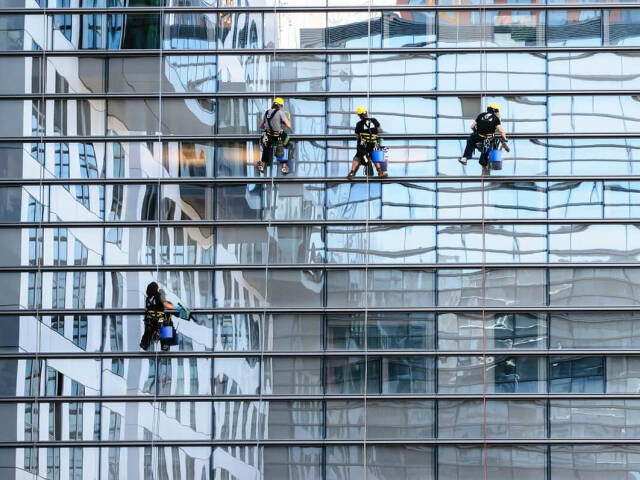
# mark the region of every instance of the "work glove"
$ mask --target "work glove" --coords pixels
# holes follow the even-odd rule
[[[179,303],[176,307],[176,311],[177,311],[180,318],[186,320],[188,320],[190,316],[190,311],[183,306]]]

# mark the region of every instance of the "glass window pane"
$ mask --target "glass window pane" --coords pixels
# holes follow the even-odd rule
[[[640,38],[638,34],[636,26],[640,21],[640,17],[637,11],[633,10],[626,10],[618,9],[616,10],[605,10],[604,13],[604,32],[605,30],[604,44],[631,46],[636,46],[640,45]]]
[[[322,350],[323,338],[323,333],[322,316],[318,315],[290,314],[271,314],[266,317],[264,329],[265,334],[263,342],[265,351],[303,351],[305,352]]]
[[[598,478],[633,477],[640,469],[640,447],[632,445],[555,445],[551,447],[550,461],[552,478],[560,480],[567,480],[574,479],[578,475],[584,477]]]
[[[363,440],[365,419],[364,412],[364,402],[361,400],[326,400],[326,438],[338,440]]]
[[[218,395],[248,395],[260,393],[260,362],[259,358],[252,357],[236,358],[225,358],[217,357],[213,363],[213,375],[214,393]]]
[[[521,306],[545,305],[546,301],[545,293],[546,287],[545,271],[541,269],[487,269],[484,273],[486,280],[482,281],[483,272],[479,270],[447,270],[438,271],[438,302],[440,306],[480,306],[483,301],[482,297],[485,296],[484,302],[486,306]],[[483,282],[485,286],[483,291]]]
[[[367,321],[368,349],[373,350],[392,350],[396,349],[409,350],[425,350],[433,348],[434,334],[434,324],[433,315],[426,313],[369,313]],[[326,321],[330,322],[331,317]],[[326,343],[329,344],[329,338]]]
[[[326,46],[330,48],[366,48],[369,46],[375,48],[380,48],[381,44],[381,12],[359,12],[347,11],[343,12],[331,11],[327,14],[327,37]]]
[[[163,49],[216,49],[216,39],[215,30],[217,19],[215,14],[193,13],[170,13],[164,15],[164,22],[163,45]]]
[[[329,263],[349,264],[370,263],[435,263],[435,228],[431,226],[409,226],[405,227],[385,226],[370,227],[367,231],[360,227],[329,226],[327,230],[327,259]]]
[[[433,438],[434,426],[433,427],[434,402],[427,400],[414,400],[408,399],[403,401],[393,400],[367,400],[367,439],[372,440],[403,439],[428,439]]]
[[[264,434],[264,439],[283,440],[317,440],[322,438],[323,424],[323,404],[319,401],[269,401],[264,403],[264,416],[266,420],[266,430]]]
[[[112,58],[108,59],[108,91],[115,93],[155,93],[159,91],[160,67],[160,59],[157,55],[156,57],[134,57]]]
[[[438,404],[438,438],[464,439],[483,438],[486,432],[487,437],[493,439],[530,439],[535,438],[544,439],[546,435],[546,425],[545,418],[546,404],[540,401],[504,400],[488,400],[485,407],[481,400],[440,400]]]
[[[479,225],[449,225],[438,227],[438,263],[472,263],[485,261],[491,263],[545,262],[547,257],[546,252],[547,246],[546,227],[537,225],[486,225],[484,229]],[[487,247],[483,252],[483,245]]]
[[[265,413],[262,409],[269,409],[267,402],[261,406],[260,402],[247,400],[243,401],[235,400],[236,401],[212,402],[214,410],[215,430],[214,438],[218,440],[258,440],[261,436],[265,429]]]
[[[549,10],[548,15],[547,38],[547,44],[551,46],[597,46],[601,45],[601,12],[598,10],[577,10],[573,11],[561,10]]]
[[[368,380],[367,393],[396,394],[413,394],[434,392],[434,363],[432,357],[413,357],[369,357],[367,372]]]
[[[145,438],[149,432],[162,431],[162,438],[166,440],[181,441],[212,441],[212,425],[213,415],[212,402],[194,402],[193,404],[185,402],[167,402],[162,405],[150,402],[108,403],[102,403],[100,415],[104,419],[110,420],[109,427],[102,427],[102,440],[144,441],[150,438]],[[85,404],[84,410],[94,411],[92,404]],[[114,428],[120,430],[119,438],[113,438]],[[118,416],[117,425],[113,424],[112,416]],[[148,411],[152,415],[145,415]],[[194,429],[196,422],[198,427]],[[191,418],[192,414],[196,418]]]
[[[324,270],[319,270],[269,269],[266,280],[268,285],[268,296],[267,301],[269,306],[274,307],[297,308],[310,308],[322,306],[323,302]]]
[[[616,217],[623,218],[634,218],[638,213],[638,205],[640,205],[640,198],[638,194],[640,191],[638,182],[607,182],[605,185],[605,201],[604,214],[606,218]]]
[[[355,480],[365,480],[363,447],[359,446],[339,445],[326,446],[326,480],[340,480],[344,479]]]
[[[610,306],[623,305],[637,305],[640,300],[640,270],[633,268],[570,268],[566,269],[550,269],[550,305]]]
[[[166,220],[209,220],[213,219],[213,209],[214,189],[212,186],[193,184],[162,185],[162,197],[160,198],[161,210],[161,219]]]
[[[242,49],[246,48],[253,49],[273,49],[276,41],[274,35],[276,30],[275,15],[271,13],[252,12],[244,13],[223,12],[225,13],[219,13],[217,33],[217,49]]]
[[[552,357],[549,360],[550,366],[549,393],[604,393],[604,357]]]
[[[394,11],[396,12],[386,11],[382,17],[382,48],[417,47],[426,46],[435,44],[435,12]]]
[[[400,445],[394,446],[376,445],[367,447],[367,465],[366,478],[369,480],[409,480],[419,478],[422,480],[431,480],[436,477],[433,476],[433,448],[428,446],[416,446]]]
[[[634,357],[606,357],[606,393],[635,393],[639,391],[640,387],[640,358]]]
[[[638,89],[640,82],[638,54],[631,52],[568,52],[564,53],[548,53],[549,83],[549,89],[587,89],[594,88],[599,90],[610,89]],[[614,37],[610,30],[610,43],[619,43],[634,42],[633,37]],[[596,63],[603,68],[594,69],[590,67]],[[627,12],[632,15],[633,10],[621,10],[618,12]],[[624,29],[619,33],[624,35]],[[581,142],[577,138],[575,142]]]
[[[630,246],[640,244],[640,231],[636,225],[555,225],[550,227],[549,238],[549,256],[551,262],[636,262],[640,253]]]
[[[545,392],[546,360],[533,357],[514,357],[496,356],[488,357],[486,366],[483,366],[483,357],[452,357],[440,356],[438,360],[438,392],[454,394],[471,393],[483,393],[483,382],[486,382],[487,393],[541,393]],[[483,368],[487,369],[483,376]]]
[[[603,186],[602,182],[550,182],[548,188],[549,218],[602,218],[603,214],[604,206]]]
[[[640,428],[639,402],[635,400],[595,400],[551,400],[550,407],[551,438],[633,439],[637,438]]]
[[[157,220],[159,217],[159,211],[158,186],[151,184],[146,185],[142,184],[138,185],[108,185],[105,189],[105,205],[109,206],[106,212],[106,221],[113,221]],[[107,235],[107,238],[114,238]]]
[[[640,151],[639,141],[629,138],[623,139],[558,139],[548,140],[549,175],[590,175],[595,173],[599,175],[616,175],[635,174],[638,163],[638,158]]]
[[[219,351],[255,351],[260,350],[260,314],[237,314],[219,314],[215,316],[214,331],[214,350]]]
[[[578,132],[585,133],[602,131],[601,125],[606,125],[607,130],[620,132],[635,131],[640,127],[640,101],[636,96],[621,95],[617,96],[609,95],[599,95],[597,96],[579,96],[567,97],[561,96],[549,97],[549,131],[560,132]],[[616,112],[614,116],[608,112]]]
[[[222,220],[260,220],[262,217],[263,206],[262,205],[263,199],[266,194],[266,186],[262,184],[231,184],[229,185],[220,185],[216,187],[216,218]]]
[[[163,75],[161,76],[162,91],[170,93],[174,92],[179,93],[216,93],[218,80],[217,69],[216,56],[206,55],[167,55],[162,58],[161,65]]]
[[[265,272],[261,270],[219,270],[215,272],[215,305],[218,307],[228,308],[241,307],[264,307],[266,298],[265,289]]]
[[[438,451],[438,477],[442,480],[477,480],[478,472],[483,470],[486,461],[488,478],[496,478],[514,480],[537,480],[545,478],[546,472],[545,462],[546,458],[546,447],[537,445],[523,445],[521,446],[488,446],[485,454],[482,447],[472,446],[439,446]]]
[[[550,324],[551,348],[597,348],[606,349],[637,348],[640,344],[640,324],[636,312],[569,312],[563,313],[559,312],[551,314]]]
[[[544,11],[536,10],[484,10],[467,12],[451,11],[445,11],[438,14],[438,46],[443,47],[467,46],[471,47],[494,46],[543,45],[544,41],[545,21]]]
[[[546,90],[546,80],[545,75],[546,63],[544,55],[521,53],[470,53],[466,54],[442,54],[438,56],[438,82],[441,90],[461,90],[471,91],[476,90],[483,80],[495,90],[517,90],[519,85],[526,85],[531,90]],[[491,69],[485,66],[491,64]]]
[[[393,307],[424,306],[435,303],[434,292],[434,272],[429,270],[370,269],[367,274],[366,283],[369,287],[367,292],[364,291],[365,279],[365,270],[327,270],[327,307],[362,307],[365,303],[370,307]]]
[[[546,322],[545,315],[541,314],[508,313],[502,314],[486,314],[484,320],[482,314],[464,313],[466,314],[447,313],[438,315],[438,349],[447,350],[481,350],[485,347],[500,349],[524,349],[545,348],[546,342]]]
[[[263,448],[263,452],[264,478],[271,478],[285,480],[294,480],[302,478],[306,480],[322,480],[322,448],[316,447],[305,447],[291,446],[289,447],[269,446]]]
[[[161,14],[131,14],[127,13],[126,15],[120,14],[109,14],[107,17],[107,36],[106,43],[108,49],[160,49],[161,25]]]
[[[162,133],[170,135],[212,136],[215,132],[216,124],[216,100],[205,98],[177,99],[164,98],[162,101]]]
[[[46,18],[42,15],[8,15],[4,14],[0,16],[0,51],[34,50],[40,49],[46,45],[45,32],[45,26]],[[24,8],[24,3],[19,6]]]
[[[306,357],[273,357],[264,359],[263,370],[262,394],[287,395],[314,395],[322,394],[322,383],[321,379],[322,363],[322,358]]]
[[[159,102],[157,99],[114,99],[110,98],[107,103],[107,134],[112,135],[154,135],[160,131]]]

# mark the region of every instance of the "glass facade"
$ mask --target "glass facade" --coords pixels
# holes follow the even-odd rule
[[[64,480],[551,480],[640,478],[640,316],[640,4],[521,1],[330,0],[3,0],[0,4],[0,230],[0,408],[0,478]],[[482,176],[475,160],[465,167],[458,164],[473,118],[491,102],[499,102],[511,149],[501,170]],[[182,340],[168,352],[140,351],[145,288],[154,279],[174,302],[192,306],[195,321],[175,320]],[[274,167],[261,175],[254,166],[260,155],[258,123],[276,93],[291,114],[296,154],[287,177]],[[356,148],[353,130],[357,105],[366,105],[382,125],[389,152],[389,178],[346,177]]]

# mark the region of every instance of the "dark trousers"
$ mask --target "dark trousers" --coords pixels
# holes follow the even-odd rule
[[[149,349],[151,343],[154,339],[154,335],[158,332],[159,324],[155,319],[151,321],[144,321],[145,328],[140,343],[140,347],[145,351]],[[164,339],[160,338],[160,341],[162,350],[167,350],[170,346],[173,339]],[[173,325],[170,319],[165,319],[163,326]]]
[[[263,144],[263,149],[262,153],[261,160],[265,165],[270,165],[273,157],[273,147],[277,145],[280,141],[283,145],[284,148],[288,142],[288,135],[282,134],[279,136],[267,135],[267,140],[266,144],[267,145]]]
[[[157,331],[158,325],[157,321],[144,321],[144,332],[140,342],[140,347],[145,351],[149,349],[154,333]]]
[[[484,139],[474,132],[469,135],[464,152],[463,157],[470,159],[472,159],[475,148],[476,143]]]
[[[469,159],[473,158],[473,154],[475,149],[478,142],[484,142],[484,138],[479,135],[475,132],[474,132],[469,135],[465,149],[462,157]],[[488,163],[488,153],[481,154],[480,157],[479,162],[482,166],[486,166]]]
[[[357,147],[356,155],[354,156],[354,160],[359,160],[362,165],[366,164],[367,156],[370,161],[371,155],[376,146],[375,142],[364,142],[358,144]]]

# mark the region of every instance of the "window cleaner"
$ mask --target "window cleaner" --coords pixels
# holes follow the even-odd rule
[[[263,149],[261,159],[256,165],[257,169],[261,172],[265,171],[266,166],[270,165],[272,160],[274,147],[275,147],[275,157],[282,159],[285,155],[285,148],[289,143],[289,136],[284,132],[284,127],[291,129],[291,122],[283,110],[284,105],[284,101],[281,97],[277,97],[273,100],[271,108],[266,111],[258,127],[263,130],[261,141]],[[281,172],[286,175],[289,171],[288,161],[282,160]]]
[[[481,153],[479,161],[484,170],[488,169],[489,161],[490,151],[496,147],[494,139],[496,130],[500,133],[500,141],[504,149],[509,153],[508,141],[500,119],[500,108],[499,104],[494,102],[489,105],[486,113],[480,113],[472,125],[472,132],[468,138],[463,156],[458,160],[462,165],[466,165],[468,159],[472,158],[475,147],[479,149]]]
[[[373,175],[373,167],[374,165],[380,177],[387,177],[388,175],[384,170],[382,166],[382,162],[374,162],[373,157],[374,151],[380,150],[378,134],[382,132],[380,124],[375,118],[369,117],[366,107],[362,106],[357,106],[356,113],[360,119],[357,123],[355,129],[355,133],[357,141],[357,150],[352,162],[351,170],[347,176],[348,180],[352,180],[360,165],[364,165],[366,175]],[[378,153],[376,159],[380,158]],[[384,150],[382,155],[384,158]]]
[[[160,340],[162,351],[167,351],[171,345],[175,345],[178,337],[176,329],[171,320],[171,316],[164,310],[176,310],[175,314],[181,318],[187,320],[191,319],[191,312],[180,303],[177,306],[166,300],[165,295],[156,282],[152,282],[147,285],[145,303],[144,332],[140,342],[140,346],[143,350],[147,351],[152,341]]]

